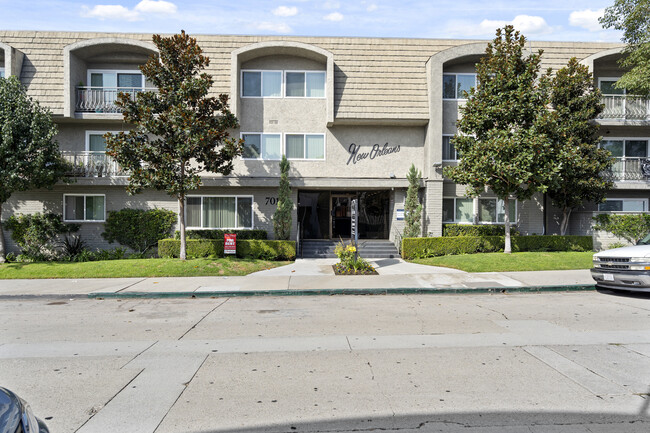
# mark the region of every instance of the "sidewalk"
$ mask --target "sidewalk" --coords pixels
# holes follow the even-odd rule
[[[120,297],[219,297],[230,296],[368,294],[416,293],[463,293],[592,290],[594,286],[589,270],[469,273],[453,269],[414,264],[398,259],[383,259],[369,260],[375,267],[380,275],[362,276],[335,276],[332,267],[337,259],[299,259],[293,264],[240,277],[187,277],[153,278],[79,279],[16,280],[0,280],[0,298],[23,297],[84,297],[97,298]]]

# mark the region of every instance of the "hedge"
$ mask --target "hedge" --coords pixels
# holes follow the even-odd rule
[[[263,240],[267,240],[267,231],[258,229],[250,230],[234,230],[212,229],[206,230],[186,230],[186,239],[210,239],[223,241],[225,233],[237,235],[237,240],[246,240],[250,239]],[[180,239],[180,231],[175,231],[175,239]]]
[[[456,224],[443,224],[443,237],[468,236],[505,236],[505,225],[478,225]],[[518,235],[519,233],[515,226],[511,226],[511,235]]]
[[[263,240],[243,240],[237,239],[237,251],[236,256],[240,258],[265,259],[268,260],[294,260],[296,255],[295,241]],[[186,248],[187,258],[204,257],[223,257],[224,253],[223,240],[197,239],[188,239]],[[161,257],[178,257],[180,249],[180,240],[172,239],[163,239],[158,242],[158,255]]]
[[[409,259],[432,257],[446,255],[482,253],[504,251],[504,236],[458,236],[454,237],[404,238],[402,242],[402,258]],[[544,236],[532,235],[530,236],[512,236],[511,240],[513,252],[529,251],[533,252],[556,251],[593,251],[593,238],[589,236]]]

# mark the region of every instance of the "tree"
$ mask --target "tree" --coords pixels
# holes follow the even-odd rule
[[[549,160],[551,142],[544,133],[548,112],[546,108],[547,92],[538,82],[542,51],[524,57],[526,39],[510,25],[503,29],[497,29],[496,37],[487,47],[485,55],[477,65],[477,86],[471,89],[466,105],[460,109],[462,117],[457,123],[458,131],[453,139],[457,149],[462,158],[456,167],[447,167],[444,172],[446,176],[458,183],[466,185],[466,194],[470,197],[476,197],[489,188],[505,203],[505,253],[511,253],[509,205],[512,196],[520,200],[529,199],[535,192],[544,190],[548,180],[557,170]]]
[[[419,202],[418,195],[420,186],[421,174],[415,167],[413,163],[407,174],[407,178],[409,185],[405,202],[405,222],[404,237],[419,237],[421,234],[421,220],[422,206]]]
[[[608,214],[600,214],[594,217],[594,230],[603,230],[627,241],[632,244],[636,244],[650,232],[650,214],[628,214],[624,215]]]
[[[613,163],[610,152],[599,148],[600,139],[598,125],[592,122],[603,110],[600,91],[594,88],[593,78],[587,67],[580,64],[575,57],[570,59],[566,67],[559,70],[553,78],[550,69],[541,80],[548,86],[552,111],[549,115],[549,121],[546,133],[554,141],[553,160],[559,171],[549,184],[548,194],[554,205],[563,211],[560,227],[561,236],[566,234],[571,212],[585,201],[590,201],[598,203],[603,202],[607,190],[613,187],[612,182],[603,178],[602,173],[609,169]]]
[[[54,139],[57,129],[48,110],[42,107],[28,95],[18,79],[14,76],[0,79],[0,216],[2,211],[2,205],[7,202],[14,192],[46,187],[51,187],[65,175],[66,165],[61,156],[57,143]],[[0,262],[4,262],[6,250],[4,235],[0,220]]]
[[[614,5],[605,9],[605,14],[599,21],[606,28],[612,28],[623,31],[622,41],[628,45],[623,51],[625,55],[619,62],[620,66],[628,70],[615,85],[620,88],[625,88],[633,94],[650,96],[650,19],[650,0],[615,0]]]
[[[130,173],[127,191],[131,195],[140,192],[145,188],[164,190],[179,202],[180,249],[180,259],[186,259],[185,200],[187,192],[199,188],[202,183],[200,174],[205,171],[227,175],[233,171],[232,159],[241,154],[242,142],[229,137],[228,129],[238,128],[238,121],[228,108],[228,95],[221,94],[217,97],[207,97],[213,82],[211,75],[200,72],[209,65],[209,60],[202,52],[195,39],[183,33],[168,37],[153,35],[153,41],[159,51],[159,57],[152,56],[146,64],[140,67],[145,77],[157,87],[157,91],[143,91],[134,95],[119,93],[116,103],[123,111],[124,119],[135,127],[127,133],[106,134],[107,152],[112,157]]]
[[[275,236],[277,240],[288,240],[290,236],[292,221],[292,217],[293,203],[291,199],[291,190],[288,175],[290,167],[290,164],[285,155],[283,155],[280,165],[280,169],[281,173],[279,185],[277,208],[273,216],[273,225]]]

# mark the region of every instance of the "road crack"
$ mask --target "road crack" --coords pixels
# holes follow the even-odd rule
[[[209,315],[226,303],[231,298],[228,298],[222,302],[207,313],[193,325],[184,333],[177,339],[180,340],[184,337],[190,332],[194,329]]]

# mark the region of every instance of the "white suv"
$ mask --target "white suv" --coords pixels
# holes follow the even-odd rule
[[[627,247],[618,248],[607,250],[594,254],[593,261],[594,266],[591,270],[591,274],[597,286],[603,288],[650,292],[650,233],[636,245]]]

